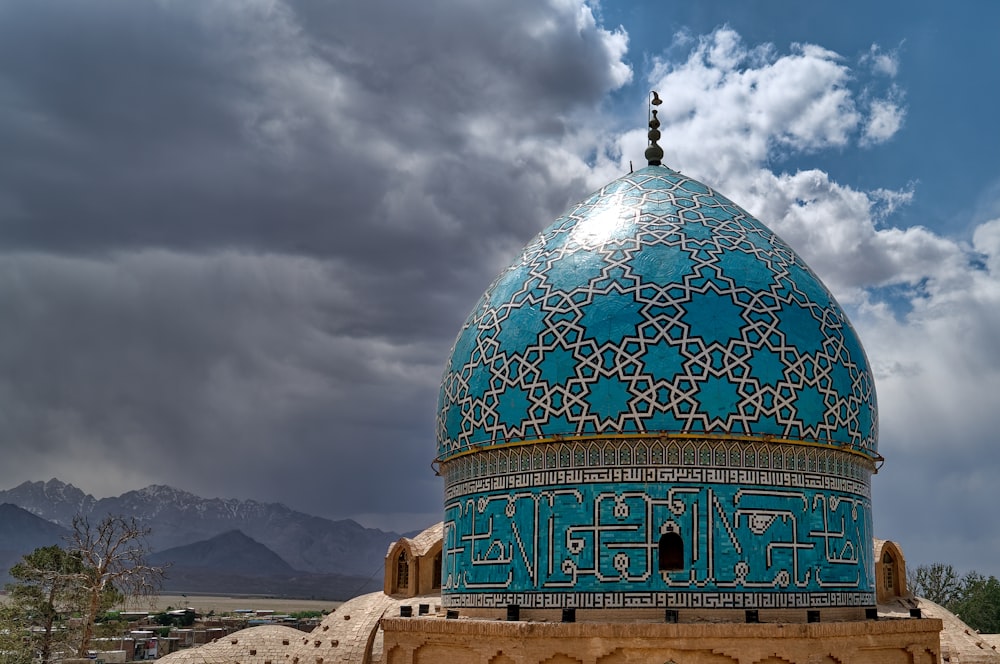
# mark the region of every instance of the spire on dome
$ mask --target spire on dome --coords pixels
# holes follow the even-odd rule
[[[657,141],[661,136],[659,129],[660,123],[657,117],[657,111],[651,106],[659,106],[662,102],[656,91],[651,91],[650,96],[649,125],[650,129],[648,133],[649,144],[644,154],[647,160],[649,166],[660,165],[664,154],[663,149],[658,145]]]

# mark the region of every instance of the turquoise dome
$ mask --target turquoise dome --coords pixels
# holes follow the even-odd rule
[[[641,434],[714,435],[828,445],[877,457],[877,401],[871,370],[859,339],[834,297],[795,252],[763,224],[714,190],[665,167],[650,166],[615,180],[575,206],[535,238],[486,291],[462,327],[447,364],[440,391],[437,418],[438,460],[486,447],[546,440]]]

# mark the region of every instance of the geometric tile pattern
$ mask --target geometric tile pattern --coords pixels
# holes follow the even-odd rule
[[[730,434],[747,439],[805,441],[877,455],[877,402],[871,371],[859,339],[836,300],[791,248],[752,216],[711,189],[668,168],[653,165],[615,180],[570,210],[534,239],[483,295],[459,333],[442,381],[437,412],[438,460],[472,450],[511,442],[635,433]]]

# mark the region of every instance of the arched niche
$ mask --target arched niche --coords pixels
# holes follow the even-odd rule
[[[899,546],[894,542],[886,540],[875,540],[875,562],[876,602],[881,603],[891,602],[896,598],[909,596],[909,592],[906,583],[906,574],[905,559]]]
[[[662,534],[659,540],[657,549],[658,557],[658,570],[662,572],[671,572],[683,570],[685,568],[684,543],[678,532],[671,531]]]
[[[390,550],[385,557],[385,573],[384,592],[388,595],[411,597],[417,595],[417,579],[415,578],[416,562],[404,539],[399,540]]]

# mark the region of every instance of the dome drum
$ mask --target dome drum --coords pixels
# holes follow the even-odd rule
[[[446,487],[442,594],[444,606],[503,609],[508,603],[538,609],[558,607],[613,609],[783,609],[829,607],[865,607],[874,605],[871,555],[870,461],[861,456],[827,448],[765,443],[752,444],[714,439],[648,437],[567,442],[487,450],[443,464]]]

